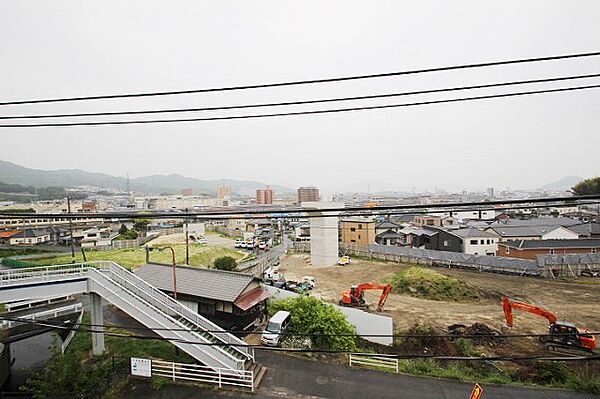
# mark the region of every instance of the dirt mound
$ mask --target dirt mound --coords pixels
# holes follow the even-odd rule
[[[461,324],[455,324],[448,327],[449,334],[458,338],[461,337],[467,338],[477,345],[499,346],[505,343],[505,338],[501,337],[501,333],[494,329],[483,323],[475,323],[469,326]]]
[[[396,274],[386,281],[392,284],[394,293],[404,293],[414,297],[424,298],[432,300],[443,301],[475,301],[479,299],[480,295],[479,290],[466,284],[462,281],[430,269],[419,267],[411,267]]]

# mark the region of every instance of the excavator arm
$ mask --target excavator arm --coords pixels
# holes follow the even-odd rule
[[[541,307],[533,305],[520,301],[513,300],[505,296],[503,299],[503,308],[507,325],[512,328],[514,323],[512,311],[513,308],[517,309],[533,314],[541,316],[547,319],[550,326],[556,323],[557,319],[556,315],[549,311]]]
[[[382,293],[379,299],[377,311],[382,311],[386,301],[392,289],[392,285],[388,284],[365,283],[367,284],[362,284],[357,286],[357,290],[362,297],[362,293],[367,290],[382,290]]]

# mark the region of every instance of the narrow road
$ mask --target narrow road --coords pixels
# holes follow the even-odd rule
[[[314,399],[319,398],[370,399],[407,399],[411,398],[436,399],[467,399],[474,384],[394,374],[364,369],[353,369],[343,365],[331,365],[269,352],[257,352],[257,360],[269,369],[259,388],[255,394],[248,394],[223,390],[205,389],[189,386],[167,386],[158,391],[153,391],[148,381],[134,380],[123,393],[124,397],[135,399],[157,399],[168,398],[177,399],[200,398],[249,398],[262,399],[289,398]],[[569,391],[482,384],[485,392],[483,399],[591,399],[597,396]]]

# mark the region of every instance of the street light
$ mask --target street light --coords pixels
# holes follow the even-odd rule
[[[177,291],[176,270],[176,258],[174,249],[170,246],[163,246],[161,247],[156,247],[156,249],[160,252],[165,250],[166,249],[170,249],[172,256],[173,278],[173,296],[176,301],[177,299]],[[149,251],[153,251],[155,247],[147,247],[148,252]],[[149,260],[148,258],[147,261]]]

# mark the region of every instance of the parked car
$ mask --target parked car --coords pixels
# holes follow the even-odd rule
[[[208,244],[208,242],[206,238],[205,238],[202,237],[197,239],[196,243],[201,244]]]
[[[240,239],[236,239],[234,245],[235,248],[241,248],[242,242],[244,242]]]
[[[279,311],[274,314],[268,322],[266,328],[261,337],[261,343],[271,346],[277,346],[282,338],[284,333],[288,327],[291,321],[291,314],[286,311]]]
[[[341,256],[338,261],[338,265],[345,266],[345,265],[349,265],[351,262],[350,257],[348,256]]]
[[[316,281],[314,277],[312,276],[304,276],[303,279],[303,283],[309,284],[310,285],[310,289],[313,289],[316,285]]]
[[[261,241],[260,243],[259,241],[258,248],[264,250],[265,250],[267,246],[267,244],[266,243]]]
[[[600,277],[600,271],[596,270],[585,270],[581,271],[581,273],[582,276],[593,277]]]
[[[249,240],[247,241],[246,242],[246,249],[252,249],[256,246],[255,245],[254,241]]]

